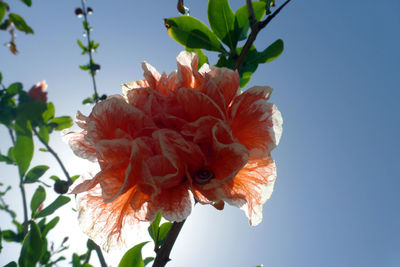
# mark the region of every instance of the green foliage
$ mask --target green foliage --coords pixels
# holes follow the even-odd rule
[[[192,17],[188,16],[179,17],[171,18],[165,20],[165,25],[167,28],[169,35],[179,43],[189,48],[197,48],[209,50],[218,52],[227,53],[215,34],[202,22]]]
[[[59,221],[61,219],[57,216],[53,218],[49,223],[45,224],[45,225],[42,231],[42,236],[45,237],[49,231],[55,227]]]
[[[32,0],[20,0],[27,5],[29,7],[31,7],[32,3]]]
[[[245,4],[236,11],[235,16],[235,33],[239,41],[244,40],[247,38],[248,32],[250,28],[249,16],[248,9],[247,5]],[[260,1],[251,2],[253,7],[254,12],[255,20],[259,21],[262,19],[265,14],[265,8],[266,4]]]
[[[49,123],[51,126],[55,128],[55,130],[59,131],[70,127],[73,125],[73,121],[72,121],[71,117],[67,116],[59,116],[61,117],[57,117],[50,120]]]
[[[13,261],[9,263],[5,265],[3,266],[5,267],[17,267],[17,264]]]
[[[144,267],[145,265],[144,261],[143,260],[141,251],[144,245],[145,245],[149,242],[143,242],[133,247],[126,252],[122,258],[118,266],[119,267]]]
[[[156,249],[163,244],[171,227],[172,227],[172,223],[171,222],[167,222],[163,223],[160,227],[161,217],[161,213],[158,212],[156,217],[154,221],[152,222],[148,228],[148,231],[150,236],[154,242],[155,246]]]
[[[55,114],[55,108],[53,104],[53,103],[50,102],[46,104],[46,108],[42,114],[42,116],[43,122],[47,123],[50,119],[54,118]]]
[[[34,217],[34,215],[37,210],[44,201],[45,201],[46,197],[46,193],[45,189],[41,186],[39,186],[36,190],[32,197],[30,205],[31,210],[32,214],[32,217]]]
[[[17,14],[13,13],[10,13],[9,16],[9,18],[14,24],[17,29],[27,34],[32,34],[34,33],[33,29],[29,27],[23,18]]]
[[[33,183],[37,181],[49,168],[49,166],[44,165],[40,165],[35,167],[30,170],[29,171],[26,175],[24,181],[24,183]]]
[[[211,28],[218,38],[229,47],[231,51],[235,51],[235,49],[238,39],[235,35],[234,31],[235,21],[235,15],[232,10],[227,0],[210,0],[208,4],[208,10],[207,8],[208,18]]]
[[[51,215],[53,213],[59,208],[64,205],[68,203],[70,200],[70,198],[65,196],[60,196],[55,200],[48,206],[41,211],[36,217],[38,218]]]
[[[208,58],[207,57],[201,49],[198,49],[188,48],[186,46],[185,50],[189,52],[196,52],[198,56],[199,60],[197,68],[200,69],[203,64],[209,64]]]
[[[19,170],[20,177],[22,178],[29,167],[31,160],[32,160],[34,147],[32,136],[32,130],[29,121],[21,120],[16,122],[16,133],[17,135],[16,142],[13,153]]]
[[[153,261],[154,261],[154,257],[147,257],[142,261],[144,262],[144,266],[148,266],[146,265],[148,264]]]
[[[0,2],[0,22],[2,21],[6,13],[7,6],[6,3],[2,2]],[[0,82],[1,84],[1,80],[0,78]]]
[[[30,267],[35,266],[35,265],[39,260],[41,256],[42,252],[42,248],[43,242],[41,235],[40,230],[36,223],[32,221],[30,224],[30,230],[25,238],[23,242],[21,251],[20,256],[18,262],[20,267]]]

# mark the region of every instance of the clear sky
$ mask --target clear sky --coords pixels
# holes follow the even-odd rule
[[[400,98],[400,2],[396,0],[377,1],[367,0],[339,1],[293,0],[256,40],[256,46],[261,49],[279,38],[284,39],[285,49],[281,57],[271,63],[260,66],[247,88],[254,85],[269,85],[275,89],[271,99],[281,111],[284,119],[284,128],[281,143],[273,153],[278,169],[278,177],[272,197],[265,205],[263,222],[255,227],[250,227],[242,211],[228,206],[221,212],[210,207],[196,205],[173,249],[171,267],[232,266],[242,267],[263,264],[267,267],[282,267],[305,266],[309,267],[400,266],[400,194],[400,115],[398,102]],[[74,9],[80,5],[80,1],[33,0],[33,8],[28,8],[15,1],[10,1],[12,10],[22,15],[35,31],[35,35],[18,34],[17,44],[21,52],[18,56],[11,55],[4,46],[0,51],[0,70],[3,74],[3,83],[23,82],[26,89],[44,78],[49,85],[48,98],[56,105],[56,114],[73,116],[78,109],[88,115],[90,107],[81,105],[81,100],[92,93],[90,77],[77,66],[87,62],[87,57],[81,55],[75,39],[82,38],[81,20],[74,17]],[[170,72],[176,68],[176,57],[183,48],[168,36],[163,25],[163,18],[177,16],[175,0],[131,1],[87,1],[95,13],[88,18],[94,29],[92,38],[101,44],[95,58],[102,66],[97,78],[100,93],[119,94],[121,83],[142,79],[141,61],[145,60],[161,71]],[[56,133],[51,142],[73,174],[79,174],[86,169],[86,163],[76,158]],[[71,218],[57,230],[60,235],[71,234],[71,246],[78,246],[83,239]],[[190,8],[191,14],[207,23],[206,14],[207,1],[188,0],[184,3]],[[16,184],[16,169],[0,165],[0,182]],[[63,175],[52,159],[37,151],[34,164],[48,162],[52,167],[51,174]],[[0,258],[0,265],[16,258],[16,249],[4,248]],[[17,210],[21,204],[16,186],[9,199]],[[9,146],[7,132],[2,128],[0,134],[2,152]],[[236,9],[246,1],[232,0],[232,8]],[[10,37],[2,31],[0,42],[5,43]],[[1,213],[1,226],[6,225],[7,215]],[[211,57],[211,63],[215,63],[215,57]]]

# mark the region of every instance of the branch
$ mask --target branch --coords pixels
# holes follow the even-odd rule
[[[68,182],[70,186],[73,182],[68,172],[60,159],[55,151],[39,136],[38,133],[34,127],[32,127],[32,129],[34,133],[40,141],[46,148],[55,158],[60,166],[66,177],[68,181]]]
[[[270,23],[275,16],[279,14],[279,12],[292,0],[287,0],[276,10],[263,21],[258,22],[254,22],[254,14],[253,10],[252,5],[250,0],[246,0],[248,7],[249,11],[249,18],[251,28],[251,32],[241,52],[240,56],[236,59],[235,64],[235,70],[239,70],[241,66],[244,62],[245,58],[256,38],[259,32]],[[253,14],[250,13],[251,12],[253,12]]]
[[[103,256],[101,248],[94,242],[93,241],[94,248],[98,256],[99,262],[100,260],[101,267],[107,267],[107,266],[104,256]]]
[[[164,267],[170,259],[170,257],[169,259],[170,253],[179,233],[181,230],[185,221],[185,220],[181,222],[174,222],[166,238],[165,242],[157,252],[156,258],[155,258],[154,262],[153,267]]]
[[[90,70],[90,74],[92,78],[94,92],[96,96],[95,101],[97,103],[99,99],[99,95],[98,95],[96,83],[94,75],[94,72],[92,68],[92,64],[93,60],[91,43],[90,34],[90,30],[89,23],[87,17],[87,11],[85,3],[85,0],[81,0],[82,9],[84,17],[84,19],[88,28],[88,30],[86,30],[86,34],[88,43],[88,48],[89,46],[88,52],[90,61],[89,64],[91,66]]]

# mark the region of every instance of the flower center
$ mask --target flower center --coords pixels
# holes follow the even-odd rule
[[[203,169],[199,169],[201,170],[197,171],[194,177],[194,182],[199,185],[204,185],[210,182],[215,177],[214,173],[209,170]]]

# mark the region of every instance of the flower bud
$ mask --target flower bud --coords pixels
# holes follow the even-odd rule
[[[47,103],[47,92],[44,91],[47,89],[47,85],[45,81],[41,81],[35,85],[29,90],[28,95],[34,100],[39,100],[43,103]]]
[[[69,187],[69,183],[67,181],[57,180],[54,185],[54,191],[59,194],[64,194],[68,192]]]
[[[87,10],[87,14],[91,15],[92,13],[93,15],[93,9],[90,7],[88,7]]]
[[[83,10],[80,8],[76,8],[75,11],[75,15],[78,17],[82,17],[83,15]]]

